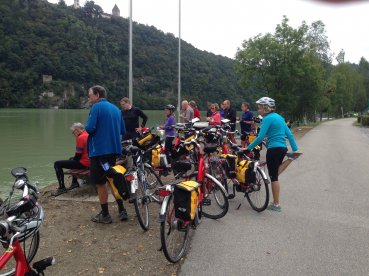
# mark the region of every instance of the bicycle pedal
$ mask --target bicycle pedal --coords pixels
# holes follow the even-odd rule
[[[203,199],[202,204],[202,205],[206,206],[210,206],[211,204],[211,200],[209,199]]]

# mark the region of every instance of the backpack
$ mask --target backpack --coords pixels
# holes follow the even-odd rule
[[[130,185],[126,180],[124,176],[126,170],[123,166],[119,165],[117,165],[110,168],[109,169],[106,173],[107,179],[113,193],[116,199],[122,199],[127,200],[130,196]]]
[[[240,183],[244,184],[245,183],[255,183],[256,181],[255,162],[246,160],[245,160],[238,162],[237,173],[237,179]]]
[[[194,220],[197,208],[198,202],[199,189],[200,183],[193,181],[184,181],[174,186],[174,191],[173,193],[174,197],[174,201],[175,217],[181,219],[185,221],[189,221]]]

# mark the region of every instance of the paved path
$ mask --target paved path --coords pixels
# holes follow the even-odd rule
[[[352,126],[353,119],[343,119],[323,123],[306,134],[298,143],[304,154],[300,159],[294,162],[280,178],[282,184],[281,197],[283,211],[279,213],[268,211],[257,213],[250,208],[246,200],[239,210],[235,210],[242,198],[231,200],[229,213],[219,221],[204,219],[192,239],[191,249],[180,271],[179,275],[369,275],[369,131]]]

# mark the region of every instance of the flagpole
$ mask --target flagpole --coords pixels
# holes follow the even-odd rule
[[[178,103],[177,107],[178,111],[178,121],[181,107],[181,0],[179,0],[179,30],[178,49]]]
[[[130,0],[129,5],[129,13],[130,11],[129,19],[130,17],[129,24],[129,99],[131,103],[132,106],[133,102],[133,83],[132,78],[133,80],[132,61],[132,0]]]

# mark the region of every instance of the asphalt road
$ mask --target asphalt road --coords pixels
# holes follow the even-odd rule
[[[282,213],[267,211],[257,213],[251,209],[246,200],[239,197],[230,201],[230,212],[223,218],[217,221],[204,219],[191,239],[191,247],[184,263],[179,271],[179,275],[328,275],[369,275],[369,130],[352,126],[354,119],[344,119],[326,122],[313,129],[298,141],[299,148],[305,153],[300,159],[293,162],[280,177]],[[239,210],[235,209],[243,199],[243,204]]]

